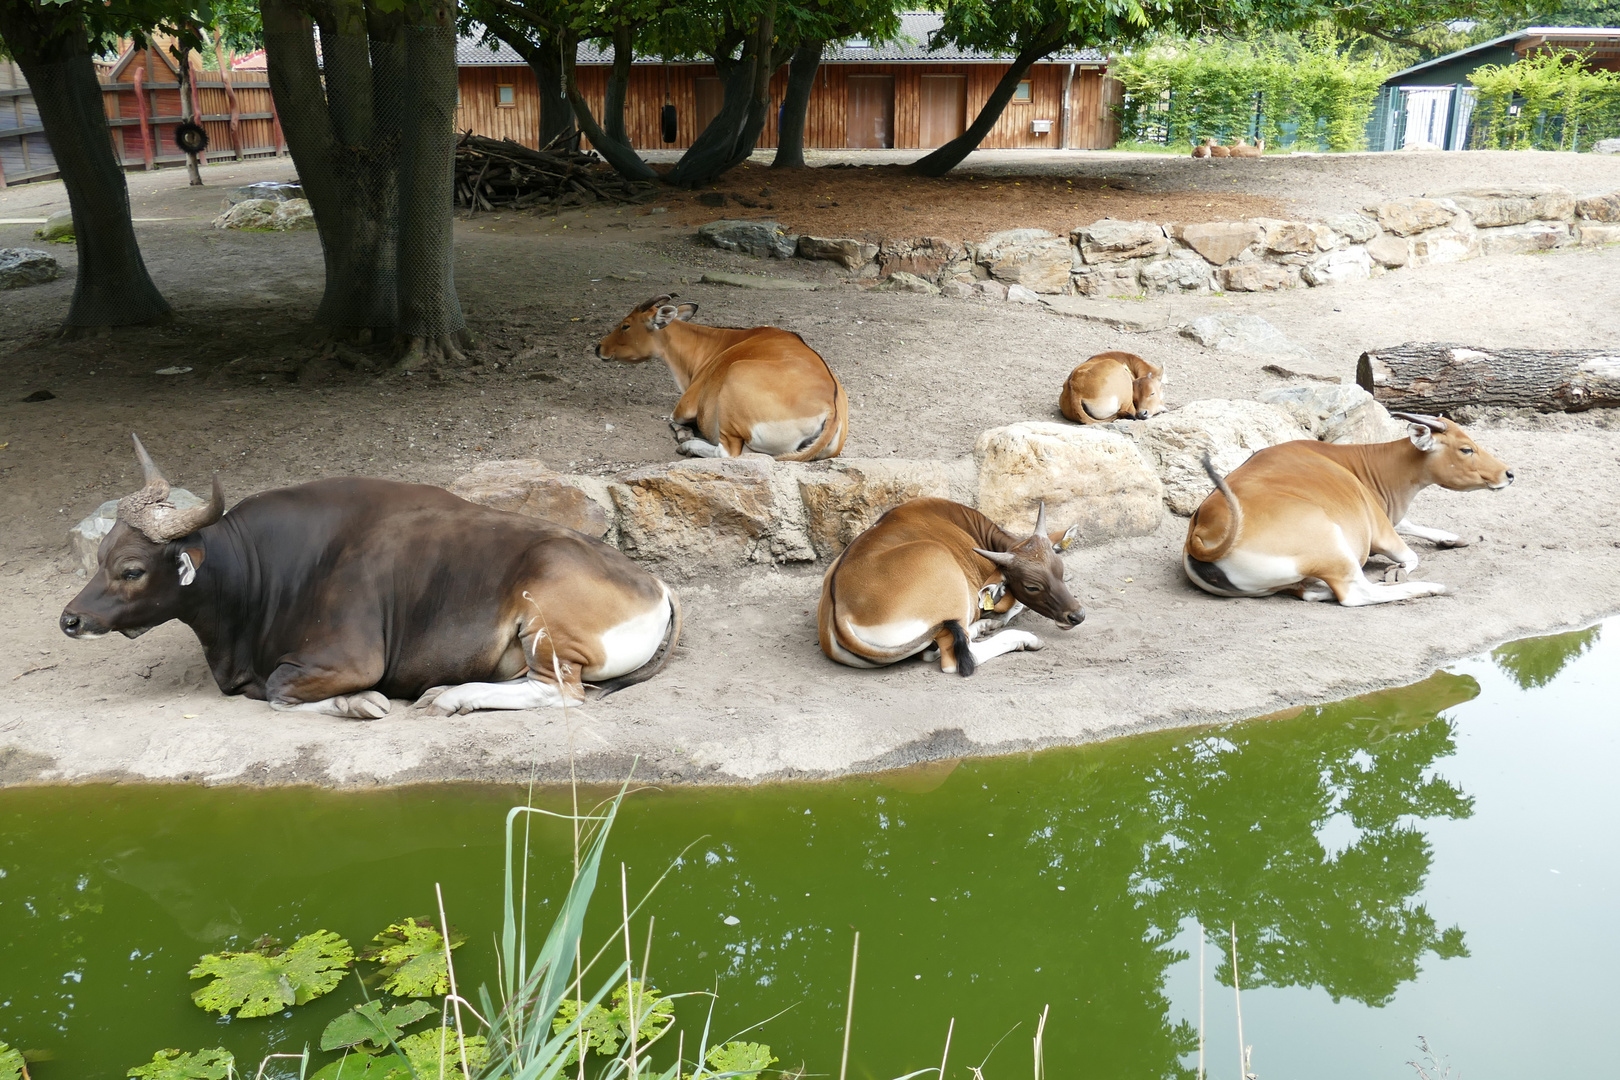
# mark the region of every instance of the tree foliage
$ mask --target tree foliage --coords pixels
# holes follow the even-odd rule
[[[1590,147],[1596,140],[1620,136],[1620,73],[1586,67],[1582,54],[1567,50],[1545,50],[1510,64],[1482,66],[1468,75],[1478,94],[1471,126],[1471,144],[1477,148],[1500,149],[1577,150]]]

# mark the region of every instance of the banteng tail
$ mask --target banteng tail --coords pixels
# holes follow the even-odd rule
[[[1193,558],[1206,562],[1214,562],[1226,556],[1236,544],[1242,531],[1243,517],[1240,505],[1225,479],[1214,466],[1209,453],[1205,452],[1202,457],[1202,465],[1218,491],[1225,497],[1229,514],[1228,526],[1224,535],[1213,544],[1197,535],[1197,513],[1195,512],[1193,526],[1189,529],[1188,552]]]
[[[833,407],[825,422],[812,443],[808,446],[791,454],[783,455],[779,460],[794,461],[812,461],[827,457],[837,456],[841,451],[847,432],[849,409],[847,395],[841,383],[823,357],[823,363],[834,383],[835,391]]]
[[[964,677],[974,674],[976,667],[975,661],[971,652],[969,638],[966,630],[961,622],[955,619],[944,622],[943,627],[951,632],[958,674]]]
[[[599,697],[605,697],[623,688],[645,681],[658,673],[667,662],[678,641],[682,626],[682,608],[677,594],[665,586],[665,590],[671,607],[671,616],[664,639],[651,659],[641,667],[626,675],[598,684]]]

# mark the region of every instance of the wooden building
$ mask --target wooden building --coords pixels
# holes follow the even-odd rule
[[[963,133],[1008,67],[1004,58],[948,48],[930,53],[927,42],[942,20],[937,12],[913,12],[902,15],[902,40],[878,46],[854,39],[827,49],[809,104],[805,137],[806,148],[934,148]],[[1119,83],[1107,75],[1107,57],[1089,51],[1058,54],[1035,66],[982,145],[986,148],[1105,149],[1118,139],[1113,107],[1119,100]],[[673,63],[638,57],[633,65],[626,103],[626,128],[633,145],[640,150],[685,149],[721,109],[721,81],[711,64]],[[458,129],[536,146],[539,116],[537,81],[515,51],[464,39],[458,46],[459,84]],[[582,44],[578,57],[580,87],[600,118],[612,53]],[[777,119],[788,76],[785,66],[774,75],[770,90],[774,104],[758,144],[763,149],[777,146]],[[677,108],[676,139],[667,143],[662,140],[661,111],[667,100]]]

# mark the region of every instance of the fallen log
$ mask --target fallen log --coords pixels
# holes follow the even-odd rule
[[[1357,383],[1388,409],[1444,415],[1466,406],[1530,407],[1546,412],[1620,406],[1620,351],[1527,349],[1484,349],[1450,343],[1413,343],[1362,353],[1357,366]]]

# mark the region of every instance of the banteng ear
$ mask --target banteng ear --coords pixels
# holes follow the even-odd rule
[[[1077,543],[1080,533],[1080,527],[1078,523],[1071,526],[1060,534],[1056,533],[1050,534],[1050,538],[1056,550],[1060,551],[1066,551]]]
[[[1413,424],[1409,431],[1408,436],[1413,446],[1421,451],[1432,452],[1438,447],[1429,428],[1423,425]]]
[[[683,303],[678,306],[677,320],[682,321],[689,321],[696,313],[698,309],[698,304],[694,303]]]
[[[649,314],[648,324],[649,330],[660,330],[666,327],[671,323],[680,319],[680,309],[674,305],[665,303],[655,309]]]
[[[188,586],[194,582],[198,567],[202,564],[205,553],[203,548],[193,547],[182,550],[178,558],[180,579],[179,584],[183,586]]]

